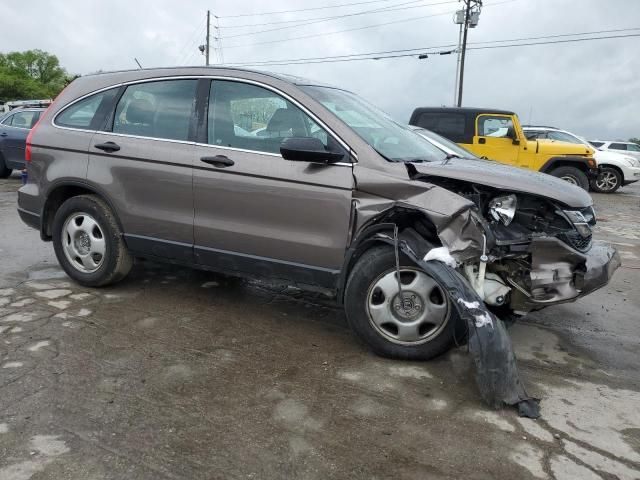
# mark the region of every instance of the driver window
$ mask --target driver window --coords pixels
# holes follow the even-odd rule
[[[320,139],[327,150],[331,150],[335,142],[331,136],[300,109],[281,96],[267,89],[246,83],[222,80],[214,80],[211,86],[208,116],[208,144],[267,153],[279,154],[282,141],[290,137],[312,137]]]
[[[514,129],[513,124],[511,119],[507,117],[497,116],[481,116],[478,122],[478,135],[483,137],[504,138],[512,138]]]

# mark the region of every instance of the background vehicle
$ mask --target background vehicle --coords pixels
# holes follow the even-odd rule
[[[597,148],[594,155],[599,167],[599,174],[597,178],[590,181],[592,190],[602,193],[612,193],[622,186],[636,182],[640,179],[640,160],[628,155],[624,155],[620,152],[602,150],[589,142],[585,139],[567,131],[552,127],[538,126],[523,126],[524,134],[531,140],[545,140],[560,141],[593,147]]]
[[[0,178],[7,178],[13,169],[23,169],[25,165],[25,147],[26,139],[31,128],[36,124],[44,108],[34,108],[24,109],[20,109],[15,109],[10,112],[0,116]]]
[[[117,282],[129,274],[134,256],[139,256],[242,276],[266,277],[332,295],[344,306],[351,329],[379,355],[426,360],[450,348],[463,318],[491,319],[486,305],[521,313],[576,299],[606,284],[618,263],[614,248],[600,245],[593,250],[591,227],[596,223],[590,195],[579,188],[548,176],[483,160],[454,158],[350,92],[288,77],[239,69],[193,67],[126,71],[83,76],[69,84],[26,139],[28,182],[18,191],[18,210],[23,221],[37,229],[44,240],[51,240],[59,262],[69,276],[82,285],[97,287]],[[430,273],[421,262],[430,251],[447,252],[448,267],[438,264],[449,276]],[[447,281],[480,301],[464,304],[452,299]],[[414,246],[400,255],[394,248],[400,238]],[[265,124],[266,136],[246,135],[257,124]],[[446,268],[459,268],[454,276]]]
[[[481,159],[471,152],[461,147],[457,144],[446,138],[436,133],[420,127],[410,126],[410,128],[423,137],[432,144],[443,151],[446,154],[452,157],[466,158]]]
[[[413,113],[409,123],[433,131],[450,139],[480,157],[553,175],[588,190],[590,178],[597,178],[597,164],[593,158],[593,148],[558,142],[548,142],[528,141],[523,132],[517,115],[513,112],[490,109],[466,108],[446,108],[417,108]]]
[[[612,141],[588,141],[591,145],[604,151],[609,151],[623,154],[632,156],[636,158],[640,159],[640,145],[632,142]]]

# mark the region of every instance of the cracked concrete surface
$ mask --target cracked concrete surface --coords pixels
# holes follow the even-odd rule
[[[595,236],[616,243],[625,261],[611,285],[576,303],[553,307],[535,314],[510,329],[523,376],[531,393],[542,398],[541,420],[519,419],[514,410],[492,411],[481,405],[474,383],[472,362],[462,348],[427,363],[389,361],[370,354],[347,330],[343,314],[324,298],[284,286],[250,282],[149,262],[137,262],[129,278],[114,287],[88,290],[69,281],[57,265],[51,245],[41,242],[37,233],[22,224],[14,210],[19,177],[0,182],[0,480],[55,479],[233,479],[237,478],[372,479],[640,479],[640,328],[637,312],[639,308],[640,233],[638,227],[640,186],[625,187],[618,195],[594,197],[601,220]]]

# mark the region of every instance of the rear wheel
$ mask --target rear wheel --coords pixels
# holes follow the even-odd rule
[[[9,177],[12,173],[12,169],[7,167],[7,166],[4,159],[0,153],[0,178],[4,179]]]
[[[394,250],[387,246],[373,248],[364,253],[351,271],[345,293],[345,309],[349,326],[375,353],[385,357],[416,360],[424,360],[432,358],[449,350],[454,340],[454,334],[458,316],[443,288],[430,276],[407,259],[401,257],[400,270],[401,296],[396,271]]]
[[[104,201],[93,195],[81,195],[66,200],[56,213],[53,222],[53,240],[55,252],[59,262],[69,276],[82,285],[90,287],[103,286],[114,283],[124,278],[131,269],[132,259],[123,240],[121,231],[112,212]]]
[[[562,166],[557,168],[550,172],[551,175],[566,181],[572,184],[580,187],[585,190],[589,190],[589,181],[587,176],[584,172],[579,169],[575,167],[566,166]]]
[[[601,193],[613,193],[619,189],[623,182],[623,178],[620,172],[614,168],[605,166],[601,168],[601,172],[597,178],[591,182],[591,186],[594,191]]]

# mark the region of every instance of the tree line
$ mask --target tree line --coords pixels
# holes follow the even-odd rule
[[[76,76],[71,76],[61,65],[57,57],[44,51],[36,49],[20,52],[0,53],[0,101],[6,101],[26,99],[41,99],[54,98]]]

